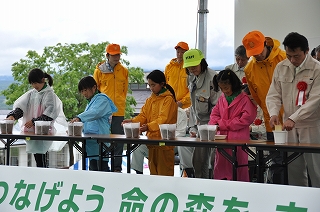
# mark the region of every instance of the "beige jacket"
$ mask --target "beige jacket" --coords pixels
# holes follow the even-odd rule
[[[271,85],[266,98],[267,108],[270,116],[277,115],[283,102],[284,114],[283,120],[285,121],[289,118],[295,122],[295,127],[298,128],[312,127],[320,125],[320,63],[312,58],[309,54],[306,59],[300,70],[295,73],[295,68],[290,61],[286,59],[278,64],[275,69]],[[306,97],[306,102],[301,106],[296,106],[296,101],[298,93],[297,85],[299,81],[307,82]]]

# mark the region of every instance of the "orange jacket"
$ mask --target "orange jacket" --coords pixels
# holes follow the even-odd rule
[[[286,52],[279,48],[280,44],[278,40],[266,37],[267,42],[267,46],[272,46],[270,54],[266,59],[262,61],[257,61],[253,56],[246,66],[244,70],[249,89],[253,98],[261,108],[263,110],[264,118],[266,125],[266,132],[272,132],[272,129],[269,124],[270,118],[266,105],[266,98],[269,88],[271,84],[274,71],[275,68],[278,63],[286,58]],[[281,110],[279,118],[282,122],[282,116],[283,110]]]
[[[140,112],[137,116],[132,119],[132,122],[140,122],[140,125],[147,124],[148,130],[146,135],[149,137],[161,137],[159,125],[162,124],[172,124],[177,123],[178,108],[173,96],[169,90],[166,90],[165,92],[158,95],[152,93],[150,97],[146,101]]]
[[[186,74],[186,70],[187,69],[183,68],[183,63],[180,63],[176,62],[176,58],[175,58],[170,61],[170,62],[166,67],[164,72],[166,79],[167,84],[168,84],[174,89],[177,101],[180,101],[182,104],[182,108],[184,109],[190,107],[191,103],[190,98],[190,94],[189,90],[187,86],[187,81],[188,75]]]
[[[106,61],[102,61],[97,65],[93,76],[97,83],[98,87],[98,88],[101,92],[106,94],[114,103],[118,109],[119,110],[112,115],[115,116],[124,116],[125,112],[126,102],[126,97],[128,89],[128,79],[129,73],[127,68],[125,67],[120,63],[117,64],[114,68],[113,72],[109,70],[108,69],[106,65]]]

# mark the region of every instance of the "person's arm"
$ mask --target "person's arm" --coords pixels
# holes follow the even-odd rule
[[[15,121],[16,120],[17,120],[22,117],[23,117],[23,111],[19,108],[15,108],[13,111],[9,112],[7,116],[6,117],[6,118],[11,119],[10,117],[13,117]]]
[[[43,114],[41,115],[39,117],[35,118],[32,119],[33,126],[34,124],[34,122],[37,121],[51,121],[54,119],[50,117]]]
[[[189,90],[187,94],[186,92],[186,94],[180,101],[183,107],[184,104],[185,105],[190,105],[191,103],[190,94]]]
[[[245,69],[245,75],[249,90],[252,97],[256,102],[260,107],[261,105],[262,104],[260,99],[255,90],[251,75],[246,70],[247,66]]]
[[[192,137],[196,137],[198,131],[197,126],[198,122],[196,116],[196,112],[194,111],[194,107],[191,105],[189,108],[189,115],[188,126],[188,130],[191,138]]]
[[[13,107],[13,111],[10,112],[7,116],[7,118],[12,117],[16,120],[24,116],[24,111],[28,111],[29,102],[30,100],[30,96],[32,92],[33,89],[28,91],[22,95],[14,102]]]
[[[217,104],[213,107],[211,112],[210,114],[210,118],[208,124],[211,125],[218,125],[218,121],[221,119],[220,108],[220,104],[221,100],[218,100]],[[225,98],[221,96],[220,98]]]
[[[102,63],[99,63],[96,67],[94,71],[93,77],[97,84],[98,90],[100,90],[100,79],[99,81],[101,73],[101,72],[99,68],[99,65]]]
[[[169,82],[168,72],[169,66],[170,63],[166,65],[164,72],[165,78],[167,83],[168,82]]]
[[[188,118],[186,113],[183,109],[179,108],[178,109],[177,123],[176,132],[176,137],[184,137],[186,134],[186,130]]]
[[[44,96],[42,101],[40,102],[42,103],[41,107],[45,108],[44,109],[43,113],[38,116],[40,117],[37,117],[33,118],[32,122],[34,123],[33,119],[34,120],[40,120],[47,121],[51,121],[57,118],[59,113],[59,110],[57,102],[57,97],[53,91],[51,92],[47,92]]]
[[[278,116],[280,109],[282,105],[282,99],[281,88],[278,81],[278,72],[280,72],[279,68],[278,70],[279,65],[280,64],[278,64],[275,69],[271,84],[269,88],[269,90],[266,97],[266,106],[270,117],[277,116]],[[270,120],[270,122],[274,122],[274,120]]]
[[[126,74],[125,75],[126,77],[124,90],[125,94],[127,94],[129,86],[129,74],[128,69],[124,67]]]

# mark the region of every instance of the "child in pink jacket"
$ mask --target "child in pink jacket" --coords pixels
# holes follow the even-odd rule
[[[250,140],[250,135],[249,126],[251,125],[256,117],[257,109],[254,103],[252,103],[250,99],[242,90],[242,84],[240,80],[234,72],[228,69],[219,72],[219,74],[214,77],[213,84],[216,91],[220,88],[223,93],[218,100],[218,102],[212,110],[208,124],[214,125],[218,125],[218,130],[220,134],[227,135],[227,140]],[[214,169],[213,173],[214,179],[223,179],[232,180],[232,164],[228,161],[217,151],[215,157]],[[247,166],[237,168],[237,179],[240,181],[249,181],[249,174]],[[237,147],[237,159],[239,166],[248,164],[248,155],[239,147]],[[228,154],[232,155],[231,149],[225,149]]]

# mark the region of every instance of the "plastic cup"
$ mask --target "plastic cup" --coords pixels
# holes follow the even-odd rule
[[[1,134],[12,134],[14,122],[14,120],[1,120],[0,122],[0,126]]]
[[[176,125],[177,124],[160,124],[159,126],[162,139],[167,140],[175,139]]]
[[[51,127],[51,121],[35,121],[35,134],[38,135],[48,135]]]
[[[199,125],[197,126],[198,130],[198,133],[200,137],[200,140],[208,140],[208,132],[207,125]]]
[[[68,135],[71,136],[80,136],[82,135],[83,123],[81,122],[75,122],[71,123],[71,121],[68,125]]]
[[[288,131],[273,131],[274,135],[274,141],[276,144],[287,143],[288,137]]]
[[[168,124],[167,129],[168,129],[167,134],[167,138],[170,139],[175,139],[176,135],[175,132],[176,134],[176,124]]]
[[[136,122],[138,123],[131,123],[131,129],[132,137],[135,138],[139,138],[140,124],[140,122]]]
[[[213,141],[215,140],[216,131],[217,127],[217,125],[207,125],[208,131],[208,140]]]
[[[213,141],[215,138],[216,130],[217,126],[215,125],[198,125],[198,131],[200,138],[201,141]]]
[[[126,138],[139,138],[140,122],[136,122],[138,123],[124,123],[123,125],[124,131]]]
[[[132,136],[131,127],[131,123],[124,123],[123,125],[124,133],[126,138],[131,138]]]

